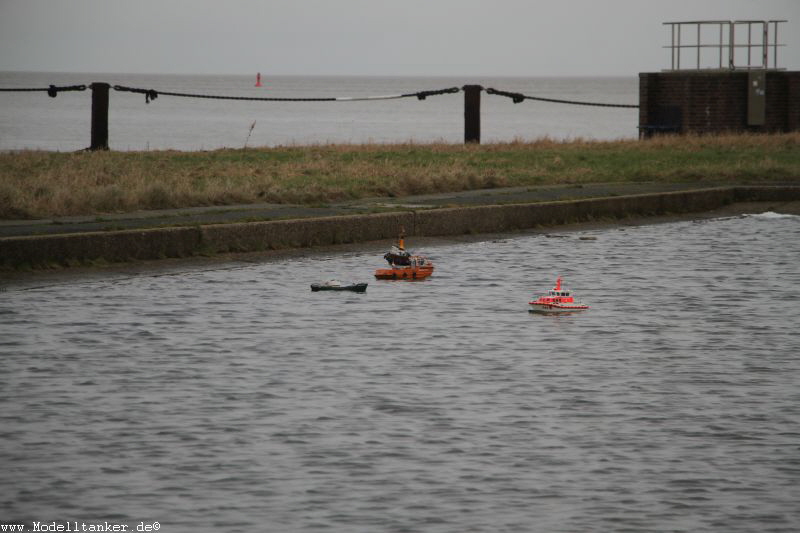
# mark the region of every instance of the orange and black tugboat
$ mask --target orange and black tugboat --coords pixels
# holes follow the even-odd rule
[[[407,280],[418,280],[426,278],[433,273],[434,267],[432,263],[424,256],[414,255],[405,249],[404,240],[404,234],[401,230],[401,233],[396,244],[392,246],[391,250],[384,255],[384,259],[388,262],[390,268],[378,269],[375,272],[376,279]]]

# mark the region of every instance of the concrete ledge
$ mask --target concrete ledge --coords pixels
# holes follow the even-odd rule
[[[776,202],[795,201],[800,200],[800,187],[796,186],[738,186],[733,188],[734,192],[734,198],[736,202],[756,201],[771,202]]]
[[[101,261],[120,262],[232,252],[244,252],[362,242],[394,238],[402,226],[408,236],[441,236],[501,232],[595,220],[708,211],[737,202],[754,201],[800,201],[800,186],[746,186],[538,203],[468,207],[288,220],[140,230],[0,238],[0,266],[7,268],[36,268]]]
[[[400,228],[404,227],[408,233],[413,231],[415,214],[411,212],[339,216],[318,218],[212,225],[200,227],[204,251],[212,253],[257,251],[273,249],[298,248],[325,245],[362,242],[396,237]]]
[[[415,235],[436,236],[509,231],[544,226],[549,226],[600,219],[621,218],[637,215],[641,216],[706,211],[735,202],[735,191],[731,188],[717,188],[692,191],[637,195],[529,204],[520,204],[443,209],[416,212]]]
[[[155,230],[131,230],[112,232],[97,232],[56,235],[1,238],[0,243],[0,266],[16,268],[22,266],[35,268],[62,265],[68,266],[93,261],[122,262],[126,261],[190,256],[197,253],[202,243],[200,229],[192,227],[180,227]]]

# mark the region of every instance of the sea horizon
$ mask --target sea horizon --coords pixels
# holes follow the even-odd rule
[[[283,102],[176,97],[165,95],[151,101],[142,95],[111,90],[109,101],[109,145],[112,150],[131,151],[158,149],[203,150],[247,146],[330,144],[464,142],[464,99],[462,94],[432,95],[423,100],[412,97],[390,100],[333,102]],[[317,75],[261,75],[263,87],[255,87],[256,72],[249,75],[139,74],[66,72],[0,72],[0,88],[42,88],[102,82],[153,91],[242,98],[369,98],[451,88],[471,84],[538,97],[629,105],[638,103],[638,77],[498,77]],[[638,110],[610,108],[528,101],[516,105],[508,98],[483,92],[481,96],[481,141],[487,143],[546,138],[611,140],[638,138]],[[69,152],[89,147],[91,123],[91,93],[87,91],[62,92],[52,99],[44,92],[0,92],[0,150],[38,149]]]

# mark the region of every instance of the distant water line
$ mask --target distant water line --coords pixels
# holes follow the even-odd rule
[[[464,103],[462,94],[433,96],[423,100],[411,99],[358,102],[246,102],[180,98],[164,96],[145,104],[144,95],[111,91],[109,115],[109,144],[114,150],[205,150],[223,147],[268,146],[292,144],[434,142],[462,143],[464,138]],[[537,96],[627,104],[638,104],[638,81],[636,77],[600,78],[489,78],[408,77],[337,77],[263,76],[262,87],[254,87],[253,78],[242,76],[212,76],[1,72],[0,87],[30,87],[83,84],[101,81],[118,85],[166,91],[253,97],[294,97],[301,98],[350,97],[359,98],[475,84]],[[537,102],[512,103],[507,97],[482,95],[482,142],[529,140],[544,137],[557,139],[582,138],[603,139],[636,138],[638,119],[636,110],[594,108]],[[55,99],[43,93],[0,93],[0,150],[35,149],[70,151],[88,147],[90,138],[91,97],[89,93],[60,93]]]

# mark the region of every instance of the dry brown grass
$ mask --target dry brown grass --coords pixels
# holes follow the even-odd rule
[[[800,133],[773,135],[663,136],[645,142],[634,140],[603,142],[579,140],[563,142],[545,138],[530,142],[516,142],[481,145],[426,144],[366,145],[327,145],[190,152],[97,152],[63,153],[24,151],[0,154],[0,218],[34,218],[132,211],[136,210],[260,202],[316,204],[375,196],[396,196],[508,186],[596,182],[645,181],[688,181],[745,182],[771,180],[800,181]]]

